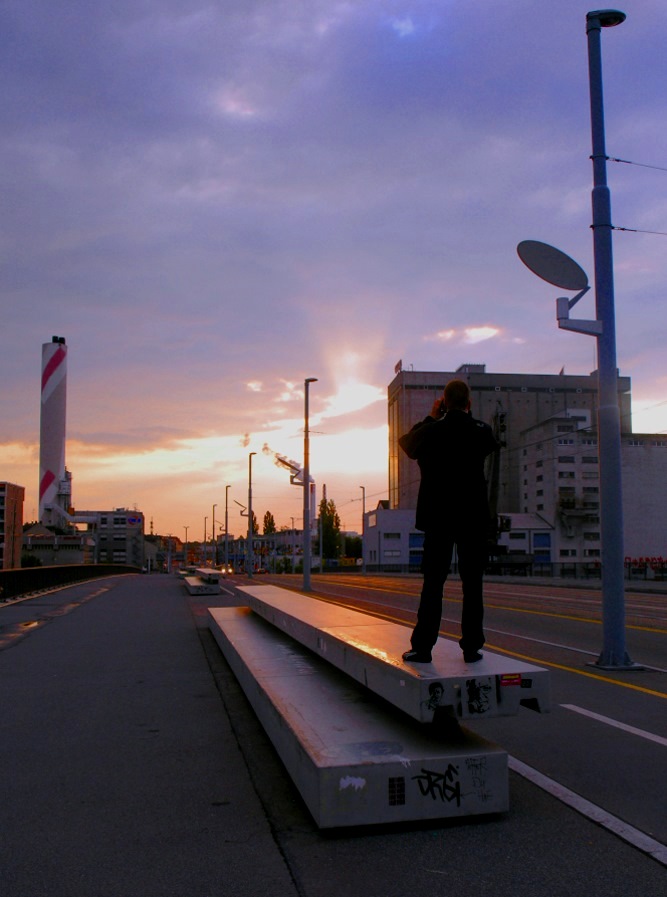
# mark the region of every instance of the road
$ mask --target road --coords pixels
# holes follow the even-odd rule
[[[665,820],[665,634],[665,596],[628,594],[630,654],[651,669],[617,675],[589,667],[600,647],[599,597],[592,591],[565,590],[534,584],[486,584],[489,648],[523,657],[552,670],[553,711],[542,715],[522,709],[516,717],[482,720],[474,728],[510,753],[510,811],[494,817],[324,833],[318,831],[275,754],[208,629],[207,606],[242,603],[235,586],[249,581],[233,575],[216,596],[188,596],[176,576],[121,576],[80,584],[0,608],[0,731],[3,741],[0,872],[6,897],[213,897],[276,897],[399,897],[420,892],[439,897],[472,892],[484,897],[562,897],[566,894],[594,897],[663,897],[667,859]],[[420,583],[418,577],[313,577],[314,594],[410,624],[414,620]],[[457,637],[459,583],[450,582],[443,620],[443,636]],[[255,580],[300,588],[299,577],[266,577]]]
[[[628,672],[609,672],[594,666],[602,645],[601,603],[599,590],[524,583],[488,582],[485,591],[487,650],[505,654],[551,669],[553,707],[551,713],[540,715],[523,709],[518,717],[491,719],[469,724],[471,728],[503,746],[511,756],[511,767],[559,796],[568,795],[580,811],[585,811],[618,833],[621,828],[630,839],[667,862],[667,704],[667,595],[644,592],[626,593],[627,647],[630,658],[644,669]],[[422,581],[416,577],[326,575],[312,577],[313,593],[323,599],[359,608],[387,619],[413,625]],[[460,581],[454,580],[447,583],[441,636],[457,639],[461,600]],[[257,584],[267,581],[299,589],[300,577],[257,577]]]

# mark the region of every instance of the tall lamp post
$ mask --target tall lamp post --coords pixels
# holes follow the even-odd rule
[[[252,500],[252,457],[257,453],[252,451],[249,456],[248,491],[248,546],[246,554],[247,556],[247,573],[250,579],[253,577],[254,558],[253,549],[253,523]]]
[[[587,276],[576,262],[555,248],[535,241],[525,241],[517,247],[521,260],[539,277],[559,287],[579,292],[573,299],[565,297],[557,299],[557,315],[559,328],[596,336],[597,341],[598,372],[598,433],[600,476],[600,506],[603,646],[596,665],[604,669],[619,670],[638,669],[639,665],[633,664],[626,651],[625,634],[623,521],[621,466],[621,426],[619,405],[616,348],[610,191],[607,185],[600,42],[601,28],[618,25],[626,19],[625,13],[614,10],[600,10],[587,13],[587,24],[593,168],[592,214],[593,218],[596,320],[571,320],[568,315],[571,308],[589,289]]]
[[[227,572],[229,562],[228,539],[228,497],[230,485],[225,486],[225,545],[224,554],[225,572]]]
[[[621,471],[621,426],[618,399],[611,213],[610,191],[607,185],[604,117],[600,37],[602,27],[611,27],[622,23],[627,15],[615,9],[588,12],[586,19],[588,46],[593,174],[594,183],[592,197],[596,305],[597,319],[602,323],[602,331],[597,338],[599,407],[598,418],[600,457],[601,530],[602,538],[603,649],[597,664],[606,669],[623,669],[633,666],[625,649],[624,567]]]
[[[365,547],[365,519],[366,497],[366,490],[364,486],[360,486],[362,493],[362,574],[366,574]]]
[[[207,554],[207,545],[206,547],[207,539],[207,522],[208,518],[206,515],[204,518],[204,529],[203,550],[203,554],[202,561],[204,565],[206,564]]]
[[[217,566],[217,544],[215,524],[215,510],[218,504],[212,504],[212,529],[213,551],[213,567]]]
[[[184,567],[187,567],[187,554],[188,538],[188,534],[189,524],[188,526],[184,526],[185,532],[184,558]]]
[[[317,382],[317,378],[306,378],[304,382],[304,468],[303,491],[303,591],[310,591],[311,587],[311,533],[310,510],[310,459],[309,436],[309,383]]]

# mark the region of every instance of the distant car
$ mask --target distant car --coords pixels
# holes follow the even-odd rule
[[[233,574],[233,567],[231,564],[223,565],[219,565],[217,569],[224,575]]]
[[[259,567],[255,572],[255,574],[264,575],[268,573],[268,571],[264,568]]]

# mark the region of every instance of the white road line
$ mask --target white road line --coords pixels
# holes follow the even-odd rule
[[[641,737],[647,740],[652,741],[662,746],[667,747],[667,738],[642,730],[577,706],[569,704],[561,704],[562,707],[585,716],[627,732]]]
[[[667,866],[667,846],[621,820],[562,785],[513,757],[508,756],[508,765],[511,770],[531,782],[589,819],[653,858],[664,866]]]
[[[492,632],[498,634],[505,635],[522,640],[534,642],[543,645],[583,654],[590,656],[598,656],[599,652],[592,652],[588,650],[576,648],[571,646],[552,642],[527,636],[521,635],[515,632],[509,632],[484,626],[486,632]],[[456,620],[450,620],[450,622],[456,623]]]

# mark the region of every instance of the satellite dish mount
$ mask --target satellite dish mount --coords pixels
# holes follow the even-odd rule
[[[518,244],[517,252],[522,262],[535,274],[543,280],[555,286],[572,291],[577,290],[575,297],[558,297],[557,302],[557,318],[558,328],[600,337],[604,329],[600,320],[569,319],[570,310],[590,289],[587,273],[573,259],[557,248],[538,241],[526,240]]]

